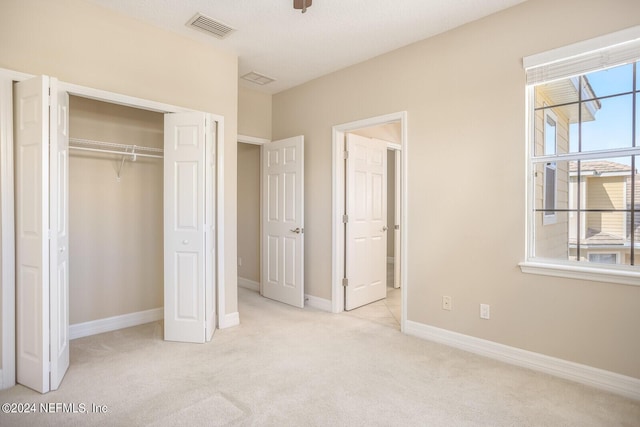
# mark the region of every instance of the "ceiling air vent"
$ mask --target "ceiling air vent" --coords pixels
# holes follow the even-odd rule
[[[274,81],[276,80],[274,79],[258,73],[254,71],[252,71],[240,77],[243,79],[256,84],[261,85],[265,85]]]
[[[222,23],[199,13],[187,22],[187,26],[206,33],[215,37],[219,39],[223,39],[230,34],[236,30]]]

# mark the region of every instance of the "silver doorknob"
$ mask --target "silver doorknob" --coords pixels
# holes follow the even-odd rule
[[[289,230],[292,232],[297,234],[301,234],[302,233],[302,229],[299,227],[298,227],[294,229]]]
[[[383,232],[385,232],[389,229],[388,228],[387,226],[383,226],[382,229]]]
[[[187,245],[189,242],[189,240],[184,240],[183,239],[182,244]]]

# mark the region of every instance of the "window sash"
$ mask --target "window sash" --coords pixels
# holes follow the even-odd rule
[[[539,54],[523,58],[523,67],[525,68],[527,85],[534,85],[575,76],[640,60],[640,26],[635,26],[618,32]]]

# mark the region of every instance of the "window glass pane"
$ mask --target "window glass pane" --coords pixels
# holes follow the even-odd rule
[[[583,104],[582,113],[582,128],[580,139],[582,152],[590,151],[632,147],[632,95],[626,95],[601,100],[597,103],[589,103]],[[578,122],[570,124],[570,142],[572,152],[578,152]]]
[[[583,100],[594,98],[630,92],[633,90],[633,64],[626,64],[620,66],[590,73],[586,75],[583,81]]]
[[[569,208],[569,188],[570,184],[569,179],[570,174],[569,169],[569,162],[546,162],[536,164],[534,177],[535,183],[535,207],[536,211],[549,210],[563,210]],[[546,212],[545,215],[548,216],[554,212]]]
[[[554,106],[571,103],[577,103],[579,100],[578,93],[579,81],[579,77],[574,77],[541,84],[536,87],[536,107],[539,107],[543,105]]]
[[[615,253],[602,253],[594,252],[588,254],[588,258],[589,262],[595,263],[610,264],[615,264],[619,263],[618,258],[619,260],[619,254]]]
[[[555,223],[544,225],[545,219],[542,212],[536,212],[534,216],[535,218],[535,256],[543,258],[565,261],[569,259],[568,236],[568,216],[566,212],[554,212]]]
[[[569,152],[569,123],[565,115],[566,107],[550,107],[537,110],[535,113],[535,135],[534,156],[561,154]]]
[[[622,157],[618,158],[613,158],[593,160],[585,160],[580,162],[580,177],[582,184],[582,203],[581,208],[588,210],[592,209],[605,210],[626,210],[628,197],[627,192],[629,188],[631,173],[631,157]],[[570,173],[575,176],[577,171],[575,168]]]
[[[635,144],[636,147],[640,147],[640,92],[636,94],[636,112],[635,123],[636,127]],[[640,85],[640,81],[636,83]],[[640,71],[640,64],[638,67]],[[640,76],[639,75],[638,80],[640,80]]]

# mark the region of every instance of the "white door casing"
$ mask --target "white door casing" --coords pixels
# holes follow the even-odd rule
[[[215,213],[216,205],[215,198],[216,176],[216,147],[217,123],[208,114],[206,117],[206,127],[205,160],[206,164],[205,177],[205,231],[206,235],[205,242],[205,313],[205,332],[207,342],[211,340],[215,331],[216,321],[216,290],[215,286],[216,268],[215,256],[216,240],[216,217]]]
[[[263,296],[301,308],[304,308],[304,136],[298,136],[262,145],[261,152],[262,176],[262,215],[261,288]]]
[[[394,288],[400,288],[401,278],[401,236],[400,225],[402,200],[401,169],[402,167],[401,150],[395,150],[394,161],[395,159],[395,178],[394,183],[395,187],[394,196],[395,194],[394,209],[394,213],[395,223],[393,232],[394,240]]]
[[[49,333],[49,248],[48,233],[49,211],[48,183],[49,179],[49,107],[48,103],[49,85],[49,77],[40,76],[14,84],[15,143],[16,275],[16,350],[17,382],[42,393],[48,392],[50,388],[49,367]]]
[[[57,79],[50,78],[50,95],[51,99],[50,114],[50,140],[49,144],[50,160],[50,242],[50,356],[51,360],[50,389],[57,390],[69,366],[69,222],[68,177],[69,109],[69,97],[67,91],[59,91]]]
[[[164,340],[205,343],[206,322],[205,315],[205,276],[206,272],[205,255],[205,170],[206,118],[204,113],[177,113],[165,115],[164,134],[165,141],[164,162],[164,314]]]
[[[347,282],[345,289],[345,309],[350,310],[386,297],[386,280],[387,194],[387,151],[386,142],[349,133],[346,136],[347,159],[346,164],[346,248],[345,275]]]

